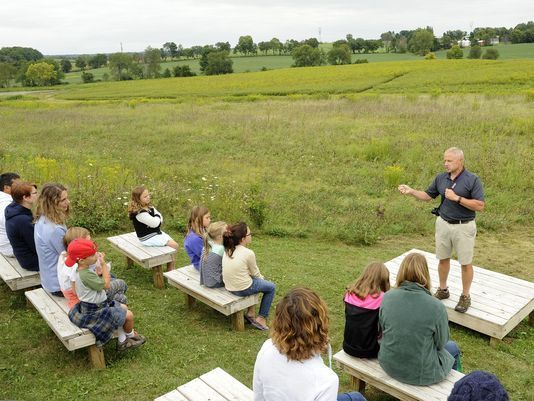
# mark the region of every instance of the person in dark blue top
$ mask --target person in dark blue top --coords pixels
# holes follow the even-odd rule
[[[28,182],[24,182],[16,181],[11,188],[11,194],[13,198],[13,202],[7,206],[5,212],[7,235],[12,247],[14,255],[22,268],[32,271],[39,271],[39,266],[34,237],[34,231],[33,216],[31,208],[37,201],[38,194],[36,185]]]
[[[437,214],[436,225],[436,256],[439,260],[438,272],[440,285],[435,295],[438,299],[446,299],[450,296],[447,285],[447,280],[450,268],[450,258],[454,249],[462,268],[462,293],[455,310],[461,313],[465,313],[471,304],[470,289],[473,278],[473,268],[472,263],[476,233],[475,213],[483,210],[485,205],[483,186],[478,176],[465,169],[464,164],[464,154],[461,149],[453,147],[446,150],[444,154],[444,165],[446,172],[437,175],[426,191],[415,190],[404,184],[399,185],[398,190],[405,195],[410,195],[421,201],[429,201],[441,195],[441,203],[435,214]]]

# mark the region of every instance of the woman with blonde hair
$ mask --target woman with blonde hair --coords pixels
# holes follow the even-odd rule
[[[304,287],[299,287],[290,291],[277,305],[271,329],[271,338],[264,343],[257,356],[254,368],[253,383],[254,401],[335,401],[365,401],[364,397],[357,392],[342,394],[338,394],[339,379],[332,369],[325,365],[321,357],[321,352],[330,351],[329,340],[329,317],[325,302],[312,290]]]
[[[67,190],[63,185],[56,183],[47,183],[42,188],[38,200],[36,212],[36,222],[34,230],[34,239],[39,262],[41,284],[44,289],[54,295],[63,297],[58,279],[57,266],[59,255],[65,250],[63,239],[67,229],[66,224],[70,209],[70,202],[68,196]]]
[[[200,260],[203,250],[203,237],[207,228],[211,221],[211,215],[209,209],[203,206],[195,206],[191,211],[187,226],[187,234],[184,240],[184,248],[189,257],[191,262],[196,270],[200,270]]]
[[[224,283],[222,277],[222,259],[224,254],[223,235],[226,230],[227,224],[223,220],[209,224],[203,237],[203,250],[200,262],[200,284],[210,288],[224,287]]]
[[[456,369],[460,359],[460,352],[456,344],[449,340],[449,332],[447,312],[444,305],[436,298],[431,295],[431,281],[426,258],[418,253],[410,253],[402,262],[397,275],[396,288],[386,293],[380,309],[379,320],[383,335],[378,356],[380,365],[391,377],[408,384],[426,386],[442,381],[452,369]]]

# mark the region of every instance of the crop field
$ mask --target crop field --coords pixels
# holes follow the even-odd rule
[[[414,247],[433,251],[433,218],[429,211],[435,205],[401,197],[395,187],[402,182],[424,190],[442,166],[442,150],[454,145],[465,149],[467,167],[481,177],[486,193],[486,210],[477,217],[478,230],[475,264],[534,282],[534,186],[534,60],[430,60],[282,70],[218,76],[69,85],[50,92],[0,97],[0,171],[18,171],[24,178],[40,184],[56,180],[68,186],[73,215],[68,224],[89,227],[113,263],[115,273],[126,280],[138,330],[149,338],[145,347],[123,356],[116,355],[113,342],[106,346],[108,369],[90,372],[84,351],[69,353],[35,311],[25,307],[23,294],[11,294],[7,286],[0,284],[0,334],[4,340],[0,353],[0,399],[43,400],[91,399],[110,400],[150,400],[218,366],[250,386],[255,355],[268,335],[248,328],[244,333],[233,333],[226,318],[201,304],[189,312],[176,289],[154,290],[149,271],[126,267],[122,258],[106,244],[106,235],[131,230],[125,211],[131,188],[143,182],[152,192],[154,204],[165,216],[165,230],[181,243],[189,209],[199,203],[209,207],[214,220],[250,222],[254,236],[253,245],[262,273],[277,284],[276,301],[296,284],[312,287],[327,301],[332,319],[331,335],[334,351],[341,347],[344,320],[341,300],[344,288],[371,260],[388,260]],[[531,401],[533,394],[534,330],[525,320],[493,349],[484,335],[451,324],[451,336],[464,351],[464,370],[487,369],[500,377],[514,401]],[[371,390],[368,401],[389,401],[393,399]],[[347,376],[338,371],[343,389],[349,389]],[[178,265],[187,264],[185,252],[179,250]]]

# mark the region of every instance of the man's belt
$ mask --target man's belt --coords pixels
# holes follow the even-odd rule
[[[474,219],[455,220],[449,220],[441,218],[445,221],[450,224],[466,224],[474,220]]]

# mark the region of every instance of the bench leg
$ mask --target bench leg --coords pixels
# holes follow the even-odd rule
[[[502,343],[502,340],[494,337],[490,337],[490,346],[495,347]]]
[[[363,395],[365,391],[366,382],[351,375],[350,378],[350,385],[351,389],[357,390],[359,392]]]
[[[243,331],[245,330],[244,317],[244,310],[241,310],[231,315],[232,325],[235,331]]]
[[[154,285],[156,288],[163,289],[164,287],[164,279],[163,275],[162,266],[155,266],[151,269],[153,269],[153,275]]]
[[[103,369],[105,368],[105,364],[104,351],[102,347],[98,347],[95,345],[91,345],[88,350],[89,354],[89,358],[92,366],[96,369]]]
[[[195,304],[195,298],[189,295],[190,294],[185,294],[187,308],[192,310]]]
[[[126,264],[128,268],[131,268],[132,267],[134,262],[133,261],[133,260],[128,257],[126,257]]]
[[[534,311],[529,314],[529,322],[528,320],[529,326],[534,326]]]

